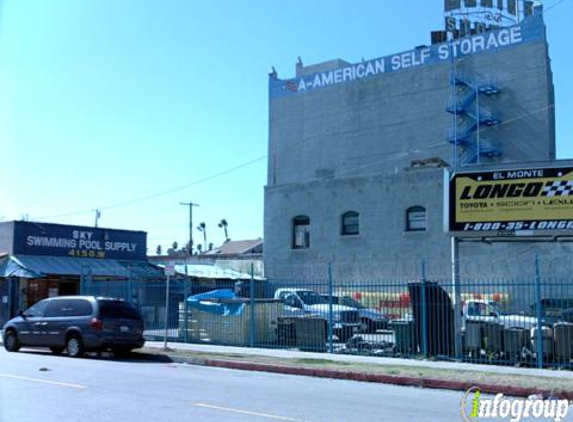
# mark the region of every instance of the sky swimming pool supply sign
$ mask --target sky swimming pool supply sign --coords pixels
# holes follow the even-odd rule
[[[88,227],[28,222],[15,222],[14,243],[14,254],[33,255],[62,256],[76,258],[115,259],[120,260],[146,260],[146,232],[107,229]]]
[[[459,172],[451,175],[446,172],[448,222],[448,231],[462,235],[499,235],[504,236],[573,235],[573,167],[549,167],[496,170],[477,172]]]
[[[363,62],[336,69],[292,79],[282,80],[271,76],[269,83],[269,90],[270,98],[279,98],[307,92],[343,83],[375,77],[386,73],[403,70],[425,65],[447,62],[477,53],[495,51],[523,44],[537,42],[543,40],[545,36],[545,29],[542,16],[536,15],[527,18],[522,24],[459,39],[450,42],[417,48],[413,50]]]

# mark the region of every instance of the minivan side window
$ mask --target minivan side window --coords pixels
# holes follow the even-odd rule
[[[44,314],[44,317],[60,317],[65,316],[66,308],[66,302],[68,301],[62,300],[52,300],[48,302],[48,304],[46,310]]]
[[[27,317],[41,317],[43,316],[47,306],[49,302],[47,301],[40,301],[25,311],[26,318]]]
[[[66,316],[87,316],[91,315],[93,310],[91,304],[88,300],[82,299],[72,299],[67,301],[66,302]]]
[[[137,319],[141,319],[141,315],[135,307],[129,303],[121,301],[115,300],[99,300],[99,318],[114,318]]]

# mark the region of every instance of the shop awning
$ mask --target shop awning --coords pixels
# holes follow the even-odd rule
[[[175,270],[178,274],[192,277],[210,279],[233,280],[251,280],[251,275],[227,268],[223,268],[215,265],[201,264],[186,264],[184,265],[175,265]],[[264,277],[254,276],[253,278],[258,281],[265,280]]]
[[[47,275],[75,275],[79,276],[83,275],[127,278],[162,277],[164,272],[159,268],[144,261],[123,261],[104,259],[76,258],[41,256],[17,255],[9,258],[4,271],[0,265],[0,277],[13,277],[38,278]]]
[[[10,257],[6,257],[0,261],[0,277],[5,278],[13,277],[22,278],[37,278],[42,276],[41,274],[31,271],[26,268],[18,262]]]

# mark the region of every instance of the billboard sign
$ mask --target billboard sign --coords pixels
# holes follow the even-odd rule
[[[446,171],[446,231],[459,236],[558,236],[573,235],[573,165],[568,167],[519,168],[481,171],[465,171],[450,174]]]
[[[29,255],[60,256],[76,258],[112,259],[121,260],[146,260],[146,232],[132,231],[76,226],[19,221],[14,223],[14,243],[13,254]]]

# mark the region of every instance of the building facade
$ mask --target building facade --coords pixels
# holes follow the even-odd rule
[[[443,169],[471,166],[478,168],[496,164],[555,160],[554,90],[544,22],[541,9],[535,9],[519,25],[495,29],[385,57],[354,64],[339,60],[308,66],[297,63],[295,78],[281,80],[274,71],[269,78],[269,131],[268,178],[265,190],[265,273],[268,279],[306,279],[325,276],[328,265],[333,264],[334,277],[353,279],[358,277],[409,276],[419,273],[420,261],[425,260],[435,277],[451,276],[450,238],[444,231]],[[480,273],[486,268],[494,268],[504,274],[511,274],[523,253],[571,257],[569,246],[561,244],[499,244],[487,245],[474,243],[463,246],[464,256],[471,257],[460,263],[466,274]]]
[[[44,298],[65,295],[76,295],[82,293],[82,283],[94,281],[119,281],[163,277],[163,271],[147,263],[147,234],[142,231],[133,231],[22,221],[0,222],[0,323],[15,315],[18,310],[23,310]]]

